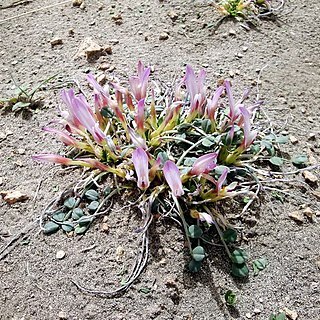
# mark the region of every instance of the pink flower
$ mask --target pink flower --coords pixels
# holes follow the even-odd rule
[[[150,68],[144,68],[143,62],[139,61],[138,64],[138,76],[130,76],[129,81],[133,94],[137,101],[139,101],[142,99],[146,98],[147,89],[148,81],[150,73]]]
[[[42,130],[44,130],[44,131],[56,134],[59,140],[63,142],[64,144],[68,146],[72,146],[79,147],[80,141],[77,140],[71,136],[67,133],[63,131],[53,128],[47,127],[43,127]]]
[[[163,168],[163,172],[166,180],[173,193],[174,196],[179,197],[177,196],[181,196],[185,193],[184,192],[182,188],[182,184],[180,176],[180,172],[178,168],[175,163],[169,160],[167,161],[166,161]]]
[[[137,125],[137,130],[142,136],[144,133],[144,121],[145,117],[144,113],[145,109],[144,105],[145,99],[141,99],[138,103],[137,112],[135,119],[135,121]]]
[[[225,79],[224,83],[229,102],[229,123],[232,124],[234,123],[240,114],[238,105],[236,103],[235,105],[234,99],[232,94],[230,81],[226,80]]]
[[[187,65],[186,70],[186,74],[184,79],[187,90],[190,96],[190,113],[192,114],[196,113],[203,114],[203,110],[202,108],[206,100],[206,94],[205,90],[204,81],[206,76],[206,72],[202,69],[199,73],[197,77],[194,71],[191,66]]]
[[[242,114],[243,119],[243,123],[244,139],[241,145],[244,149],[247,149],[252,143],[256,137],[257,135],[257,131],[251,131],[250,116],[250,114],[248,110],[244,107],[241,107],[239,108]]]
[[[224,90],[224,86],[220,86],[215,92],[212,98],[213,99],[208,99],[207,107],[206,108],[206,112],[208,117],[212,122],[215,118],[215,113],[218,107],[218,102],[221,95]]]
[[[215,190],[218,195],[222,189],[223,183],[224,183],[229,172],[229,169],[227,168],[225,168],[222,173],[218,179],[216,183],[216,190]]]
[[[131,140],[133,144],[137,147],[143,148],[145,151],[147,148],[146,141],[140,136],[130,127],[128,127],[128,132]]]
[[[190,169],[190,174],[193,175],[199,175],[203,173],[207,173],[214,169],[216,166],[217,153],[210,153],[200,157],[195,161],[191,170]]]
[[[150,184],[149,179],[148,160],[148,156],[146,152],[145,152],[143,148],[140,147],[135,150],[134,151],[132,155],[132,159],[134,166],[138,179],[138,187],[143,190],[147,189],[148,188]]]
[[[65,157],[53,154],[41,154],[33,156],[32,155],[32,159],[39,162],[47,162],[59,164],[66,165],[72,165],[73,160],[66,158]]]

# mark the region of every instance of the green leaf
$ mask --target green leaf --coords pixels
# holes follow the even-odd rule
[[[247,196],[246,195],[243,199],[243,203],[247,204],[250,200],[251,198]]]
[[[189,271],[195,273],[200,271],[201,266],[202,262],[200,261],[196,261],[192,259],[189,264]]]
[[[248,258],[248,256],[246,252],[244,250],[240,249],[236,249],[232,252],[231,257],[232,262],[236,263],[237,264],[242,264],[246,262]]]
[[[71,232],[74,228],[73,224],[70,222],[64,222],[62,225],[62,227],[63,231],[67,232]]]
[[[188,167],[192,167],[197,158],[193,157],[189,158],[185,158],[184,162],[184,166]]]
[[[199,226],[195,225],[191,225],[190,227],[189,225],[188,232],[189,230],[189,235],[191,238],[195,238],[196,239],[201,237],[203,233],[202,229]]]
[[[252,145],[250,148],[251,153],[255,154],[254,155],[258,153],[259,152],[261,148],[259,144],[254,144],[256,145]]]
[[[274,156],[275,154],[275,150],[272,144],[273,143],[268,142],[270,141],[262,140],[261,143],[261,145],[265,147],[266,150],[270,156]]]
[[[213,139],[209,138],[205,138],[202,142],[202,145],[206,147],[210,147],[214,145],[215,144],[214,137]]]
[[[226,304],[230,306],[234,306],[236,304],[237,298],[236,294],[231,290],[228,290],[225,294],[225,298]]]
[[[279,157],[273,156],[275,157],[271,157],[269,160],[270,162],[271,163],[276,166],[280,166],[283,165],[283,159]]]
[[[214,168],[214,170],[215,174],[220,176],[224,171],[227,167],[228,169],[228,167],[221,165]]]
[[[88,205],[87,209],[88,207],[88,210],[93,211],[97,210],[99,206],[100,203],[97,201],[93,201]]]
[[[59,229],[59,225],[51,221],[47,222],[44,226],[44,234],[51,234],[57,232]]]
[[[279,315],[273,314],[269,317],[269,320],[286,320],[286,314],[282,312],[283,313],[277,314]]]
[[[76,203],[76,199],[73,197],[71,197],[67,199],[64,202],[64,206],[68,208],[69,209],[75,208],[74,207]]]
[[[151,288],[147,287],[141,287],[140,289],[139,287],[139,292],[144,293],[142,294],[147,294],[151,292],[153,290]]]
[[[111,187],[107,186],[104,190],[104,195],[107,196],[111,193],[112,189]]]
[[[205,251],[203,247],[202,246],[199,246],[195,247],[192,251],[192,256],[194,260],[199,262],[203,260],[205,257]]]
[[[288,136],[279,136],[277,137],[276,138],[276,142],[280,144],[286,144],[288,141]]]
[[[30,106],[31,103],[22,102],[19,102],[15,103],[12,107],[12,111],[16,111],[20,109],[26,108],[26,107]]]
[[[86,226],[77,226],[75,229],[75,233],[79,235],[82,234],[83,234],[88,230],[89,226],[88,225]]]
[[[88,190],[85,193],[86,198],[90,200],[94,201],[99,199],[99,194],[96,190],[92,189]]]
[[[229,244],[227,243],[232,243],[236,241],[237,237],[237,232],[233,229],[227,229],[223,234],[223,238],[226,243]]]
[[[78,221],[79,226],[86,226],[90,224],[94,219],[94,217],[92,216],[82,216]]]
[[[61,212],[57,212],[53,214],[52,218],[57,221],[59,222],[63,222],[65,218],[65,213]]]
[[[202,130],[206,133],[210,133],[211,131],[211,121],[208,119],[204,119],[203,121],[202,119],[201,126]]]
[[[245,263],[241,264],[233,263],[232,266],[232,274],[237,277],[242,278],[247,277],[249,273],[249,270],[246,264]]]
[[[72,218],[73,220],[77,220],[83,216],[84,215],[83,210],[79,208],[75,208],[74,210],[73,208],[72,214]]]
[[[259,272],[260,271],[266,268],[267,264],[267,260],[264,258],[260,258],[258,259],[257,259],[253,261],[254,275],[257,275]]]
[[[308,162],[308,158],[307,155],[297,155],[292,158],[292,162],[294,165],[299,167],[300,166],[304,165]]]

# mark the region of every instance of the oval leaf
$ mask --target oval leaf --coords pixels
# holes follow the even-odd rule
[[[225,298],[226,304],[230,306],[234,306],[236,304],[237,298],[236,294],[231,290],[228,290],[225,294]]]
[[[194,272],[195,273],[200,271],[201,265],[201,261],[199,261],[191,260],[189,264],[189,270],[190,272]]]
[[[92,216],[82,216],[78,221],[79,226],[86,226],[90,224],[94,219],[94,217]]]
[[[75,229],[75,233],[78,234],[83,234],[88,230],[89,226],[77,226]]]
[[[79,208],[75,208],[74,210],[73,208],[72,214],[72,218],[73,220],[77,220],[83,216],[84,215],[83,210]]]
[[[93,201],[97,200],[99,198],[99,194],[96,190],[90,189],[91,190],[87,190],[85,193],[86,198]]]
[[[76,203],[76,199],[73,197],[71,197],[67,199],[64,202],[64,206],[68,208],[68,209],[72,209],[75,205]]]
[[[59,222],[63,222],[65,218],[65,213],[61,212],[57,212],[53,214],[52,218],[57,221]]]
[[[238,249],[236,249],[232,252],[231,257],[232,262],[236,263],[237,264],[241,264],[245,263],[245,262],[248,258],[247,254],[244,250]]]
[[[292,158],[292,163],[297,166],[301,166],[306,164],[308,162],[308,158],[307,155],[297,155]]]
[[[242,278],[247,277],[249,273],[249,270],[246,264],[245,263],[241,264],[232,263],[232,274],[237,277]]]
[[[203,260],[205,257],[205,251],[203,247],[202,246],[199,246],[195,247],[192,251],[192,256],[194,260],[199,262]]]
[[[229,244],[227,243],[232,243],[236,241],[237,237],[237,232],[233,229],[227,229],[223,234],[223,238],[226,243]]]
[[[99,206],[99,202],[97,201],[93,201],[88,205],[87,209],[88,207],[88,210],[93,211],[97,210],[97,209]]]
[[[202,236],[203,232],[201,228],[199,226],[195,225],[191,225],[188,229],[189,232],[189,236],[192,238],[200,238]]]
[[[283,159],[279,157],[273,156],[275,157],[271,157],[269,160],[270,162],[271,163],[276,166],[280,166],[283,165]]]
[[[62,224],[62,227],[63,231],[67,232],[71,232],[74,228],[73,224],[70,222],[66,222]]]
[[[47,222],[44,226],[44,234],[51,234],[57,232],[59,229],[59,225],[51,221]]]

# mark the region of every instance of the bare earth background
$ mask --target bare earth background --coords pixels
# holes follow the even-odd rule
[[[300,226],[288,217],[288,213],[300,209],[303,204],[319,211],[319,204],[308,188],[300,186],[283,185],[292,195],[282,203],[269,197],[238,221],[248,241],[242,241],[241,245],[248,251],[252,260],[264,256],[270,261],[268,267],[256,277],[252,276],[246,281],[235,280],[229,273],[230,267],[223,251],[213,247],[200,274],[193,275],[186,271],[187,256],[181,230],[169,221],[158,221],[152,228],[152,244],[149,264],[140,278],[124,296],[110,300],[83,294],[69,280],[75,280],[86,286],[98,288],[115,288],[121,282],[123,270],[129,269],[134,260],[138,241],[137,235],[132,231],[141,223],[135,212],[115,210],[125,204],[125,199],[120,199],[108,216],[109,234],[101,232],[98,222],[84,237],[68,238],[61,233],[46,237],[37,230],[0,262],[0,319],[56,319],[60,318],[79,319],[267,319],[271,313],[285,307],[296,312],[301,320],[320,320],[320,235],[318,222],[304,221]],[[212,27],[220,18],[206,1],[113,1],[86,0],[84,9],[72,6],[72,2],[37,12],[0,24],[0,97],[9,97],[15,91],[11,74],[18,83],[35,84],[57,73],[62,84],[73,78],[84,84],[85,73],[91,70],[94,74],[102,60],[111,65],[105,73],[109,79],[113,75],[123,78],[133,73],[138,59],[154,67],[153,78],[170,83],[176,75],[180,76],[187,62],[197,69],[204,66],[208,73],[208,83],[215,87],[217,79],[235,74],[233,81],[235,91],[239,97],[244,88],[253,86],[252,96],[256,95],[257,72],[266,66],[261,73],[260,94],[267,102],[265,109],[277,130],[284,131],[298,139],[297,145],[289,144],[286,150],[290,155],[308,152],[318,163],[320,155],[319,116],[320,94],[320,32],[320,4],[318,0],[287,1],[283,16],[276,22],[264,21],[259,28],[246,31],[236,23],[226,20],[214,34]],[[59,100],[58,90],[48,90],[40,93],[44,98],[44,107],[35,111],[29,119],[11,113],[0,115],[0,132],[7,136],[0,141],[0,176],[2,180],[1,190],[16,189],[27,193],[31,197],[27,202],[10,205],[0,200],[0,247],[4,246],[12,237],[37,218],[47,203],[70,183],[79,178],[80,171],[62,171],[47,165],[39,165],[31,160],[31,155],[45,151],[57,152],[64,149],[54,138],[41,132],[41,127],[56,117]],[[81,42],[90,35],[100,46],[111,45],[113,53],[90,63],[83,59],[74,59]],[[0,10],[0,20],[54,3],[49,0],[33,0],[27,4]],[[240,299],[235,309],[226,308],[223,296],[228,289],[235,291]],[[63,44],[52,47],[50,41],[55,37],[61,37]],[[57,250],[64,250],[67,254],[63,260],[55,259]],[[112,18],[120,13],[124,22],[118,26]],[[42,184],[35,204],[31,201],[41,180]],[[172,9],[178,16],[174,22],[167,15]],[[158,40],[163,32],[170,34],[168,40]],[[147,287],[153,289],[147,295],[139,290]],[[316,133],[316,140],[307,140],[310,133]],[[1,1],[0,7],[13,2]],[[122,256],[117,255],[118,250],[125,250]],[[303,180],[302,175],[297,175],[294,179]]]

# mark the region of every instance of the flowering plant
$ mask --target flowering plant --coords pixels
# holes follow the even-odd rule
[[[106,174],[111,174],[121,183],[131,184],[132,188],[138,187],[141,193],[139,206],[146,215],[146,222],[142,232],[146,232],[152,218],[152,210],[167,216],[173,213],[178,217],[185,231],[192,259],[190,269],[194,271],[198,270],[205,256],[204,249],[198,244],[204,232],[214,225],[224,243],[223,231],[229,229],[230,225],[223,216],[216,211],[214,204],[220,200],[248,192],[248,188],[240,186],[236,182],[237,171],[243,160],[253,155],[252,146],[258,136],[258,128],[253,128],[252,120],[255,113],[261,104],[261,100],[246,107],[245,102],[248,95],[247,90],[237,102],[233,96],[230,83],[227,79],[212,94],[205,86],[206,71],[201,70],[197,75],[190,65],[186,67],[186,73],[171,94],[163,95],[158,85],[150,86],[150,69],[138,62],[138,75],[129,78],[129,89],[113,81],[104,87],[97,83],[92,73],[86,77],[93,90],[92,103],[82,94],[76,94],[73,89],[65,90],[61,94],[65,107],[60,109],[61,118],[54,123],[61,128],[44,127],[45,131],[55,134],[64,144],[77,150],[78,157],[74,158],[51,154],[40,154],[33,157],[37,161],[51,162],[64,165],[89,167],[101,177]],[[91,223],[92,219],[75,216],[66,230],[81,233],[86,223]],[[102,205],[91,205],[95,211],[88,217],[95,218]],[[86,184],[83,191],[87,198],[92,200],[94,190],[89,192]],[[66,208],[74,209],[77,201],[67,201]],[[228,254],[232,259],[232,253],[227,249]],[[167,203],[171,203],[169,213]],[[96,194],[93,202],[99,197]],[[197,244],[194,248],[194,238]]]

